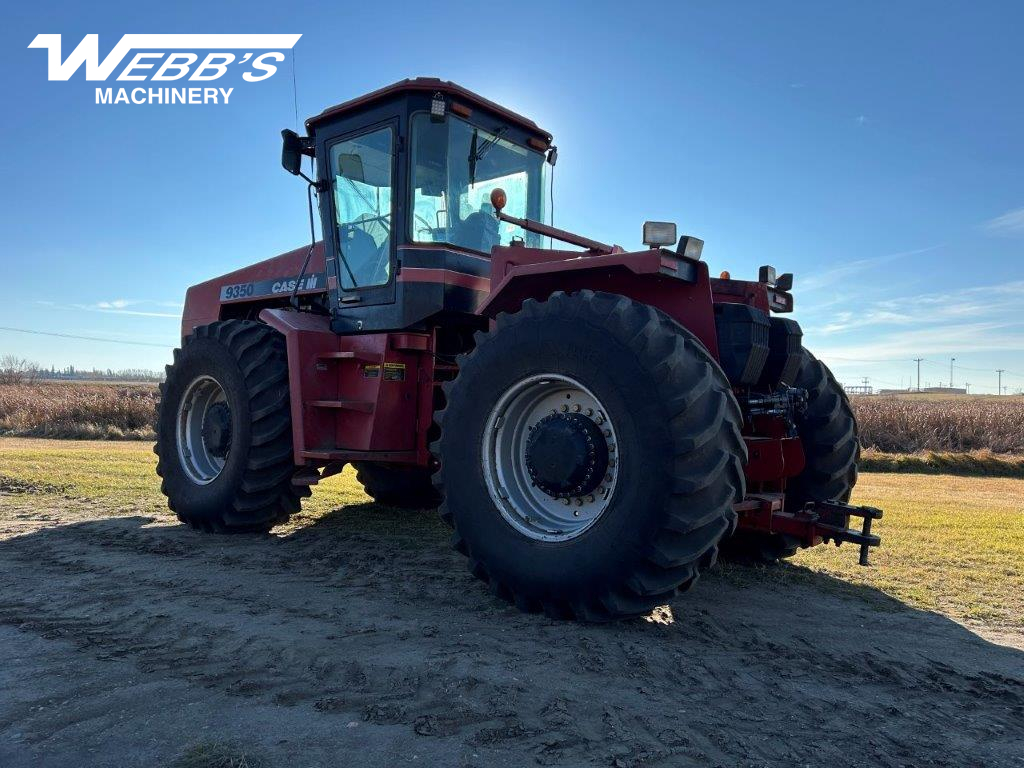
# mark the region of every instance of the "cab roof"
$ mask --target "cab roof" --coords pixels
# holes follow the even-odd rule
[[[455,83],[435,78],[419,77],[405,79],[354,99],[326,108],[319,114],[307,119],[305,123],[307,130],[325,121],[362,108],[400,93],[417,92],[441,92],[452,99],[487,110],[527,131],[535,134],[547,144],[551,144],[552,138],[551,134],[543,130],[533,121],[477,94]]]

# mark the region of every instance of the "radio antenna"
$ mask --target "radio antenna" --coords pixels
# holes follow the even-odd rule
[[[294,47],[291,50],[291,66],[292,74],[293,94],[294,116],[296,133],[299,133],[299,115],[297,99],[296,69],[295,62],[296,53]]]

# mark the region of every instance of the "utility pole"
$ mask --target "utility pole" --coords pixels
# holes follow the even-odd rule
[[[951,356],[950,363],[950,387],[952,390],[954,384],[953,377],[953,364],[957,358]]]
[[[921,391],[920,370],[920,364],[924,358],[916,358],[915,361],[917,364],[917,391],[919,392]]]
[[[1001,377],[1003,372],[1005,372],[1005,369],[997,369],[998,377],[998,381],[997,394],[1002,396],[1003,392],[1001,381]]]

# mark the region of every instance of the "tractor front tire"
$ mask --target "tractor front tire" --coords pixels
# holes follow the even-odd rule
[[[157,474],[162,478],[161,489],[179,519],[194,528],[216,533],[265,532],[299,510],[301,499],[311,493],[308,487],[291,484],[294,472],[287,361],[284,337],[263,323],[229,319],[198,327],[174,353],[174,365],[167,366],[157,421]]]
[[[440,497],[432,482],[430,469],[413,466],[363,462],[355,462],[356,478],[362,485],[366,494],[380,504],[405,509],[436,509],[440,503]]]
[[[454,529],[453,546],[468,558],[469,569],[497,595],[527,612],[543,611],[551,617],[601,622],[643,615],[693,584],[716,560],[718,542],[736,528],[734,504],[743,498],[746,454],[740,411],[724,373],[695,336],[655,308],[618,295],[585,291],[570,295],[558,292],[543,302],[528,299],[516,313],[498,315],[491,331],[478,333],[474,349],[459,359],[459,376],[445,387],[446,405],[435,416],[441,435],[432,448],[441,465],[434,481],[443,497],[441,515]]]

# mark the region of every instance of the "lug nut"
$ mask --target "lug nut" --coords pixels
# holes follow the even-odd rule
[[[575,504],[578,506],[582,506],[583,502],[583,500],[582,499],[577,497],[575,500]]]
[[[559,500],[565,505],[567,506],[570,504],[570,500],[564,497]]]
[[[593,494],[591,494],[586,497],[586,502],[591,503],[595,501],[595,498]]]

